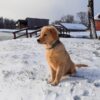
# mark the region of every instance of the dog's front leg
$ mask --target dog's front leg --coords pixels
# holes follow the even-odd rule
[[[57,85],[60,81],[60,80],[63,75],[63,68],[62,67],[58,67],[56,73],[55,80],[50,84],[54,86]]]
[[[51,83],[55,80],[56,72],[52,67],[50,67],[51,73],[51,79],[48,80],[48,83]]]

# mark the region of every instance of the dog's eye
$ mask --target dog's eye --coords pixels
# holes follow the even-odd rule
[[[47,34],[44,34],[44,36],[47,36]]]

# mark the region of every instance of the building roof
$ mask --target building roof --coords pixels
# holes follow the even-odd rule
[[[24,20],[48,20],[49,22],[49,19],[41,18],[34,18],[28,17]]]
[[[100,20],[100,13],[99,13],[93,18],[96,20]]]
[[[87,28],[85,25],[76,23],[60,23],[62,26],[69,30],[74,30],[72,31],[77,30],[75,31],[82,30],[86,30]]]

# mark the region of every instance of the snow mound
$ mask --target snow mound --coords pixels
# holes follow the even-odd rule
[[[73,76],[68,76],[63,79],[62,80],[59,85],[54,87],[47,83],[47,80],[49,76],[49,70],[45,57],[45,50],[43,46],[37,43],[37,42],[35,38],[30,38],[32,39],[24,39],[12,40],[4,41],[0,42],[0,99],[3,100],[100,100],[100,94],[99,96],[100,90],[100,41],[96,40],[80,39],[61,39],[61,40],[64,44],[72,59],[75,63],[84,63],[88,65],[90,67],[77,69],[77,73]]]

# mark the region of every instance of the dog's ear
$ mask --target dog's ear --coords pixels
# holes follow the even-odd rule
[[[52,36],[55,40],[58,39],[58,32],[56,28],[52,26],[51,27],[50,25],[49,30]]]

